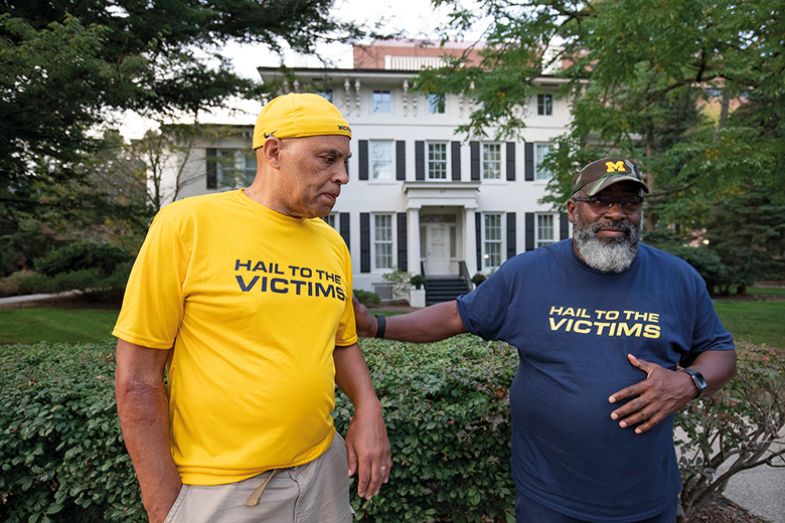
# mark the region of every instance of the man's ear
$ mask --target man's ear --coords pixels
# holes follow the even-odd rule
[[[280,140],[271,136],[266,139],[262,147],[259,149],[267,164],[276,169],[280,169],[282,145]]]
[[[571,200],[568,200],[566,205],[567,215],[568,221],[573,224],[575,223],[575,219],[576,205],[574,201],[570,199]]]

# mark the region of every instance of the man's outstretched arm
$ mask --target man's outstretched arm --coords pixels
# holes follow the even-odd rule
[[[168,400],[163,380],[165,365],[170,351],[144,347],[119,340],[116,353],[116,400],[122,433],[140,485],[143,503],[151,523],[159,523],[164,521],[180,490],[181,484],[170,450],[168,415]]]
[[[412,342],[431,342],[441,340],[467,331],[458,311],[457,301],[453,301],[436,304],[407,314],[387,317],[384,333],[384,339]],[[376,337],[379,328],[378,321],[357,299],[353,299],[358,334],[363,337]]]

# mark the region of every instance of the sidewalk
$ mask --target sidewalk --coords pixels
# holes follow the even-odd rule
[[[731,479],[724,493],[724,496],[751,513],[773,523],[785,523],[785,455],[781,460],[776,462],[782,464],[783,468],[777,467],[761,466],[738,473]],[[785,443],[772,446],[772,450],[782,449]],[[779,433],[781,439],[785,439],[785,427]]]
[[[767,466],[762,466],[738,473],[730,481],[724,493],[725,497],[747,510],[747,511],[772,523],[785,523],[785,468],[775,468]]]
[[[0,308],[6,308],[15,307],[25,303],[45,302],[46,301],[71,297],[80,294],[80,291],[65,291],[65,292],[50,294],[37,294],[6,297],[0,298]]]

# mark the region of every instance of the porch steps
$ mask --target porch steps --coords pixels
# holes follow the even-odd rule
[[[456,277],[446,276],[428,276],[425,282],[426,300],[426,305],[430,305],[453,300],[458,296],[466,293],[470,291],[464,279]]]

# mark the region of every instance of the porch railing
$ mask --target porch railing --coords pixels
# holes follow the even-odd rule
[[[459,264],[459,276],[464,280],[466,284],[468,289],[472,289],[473,287],[470,274],[469,273],[468,268],[464,260],[462,260],[458,262]]]

